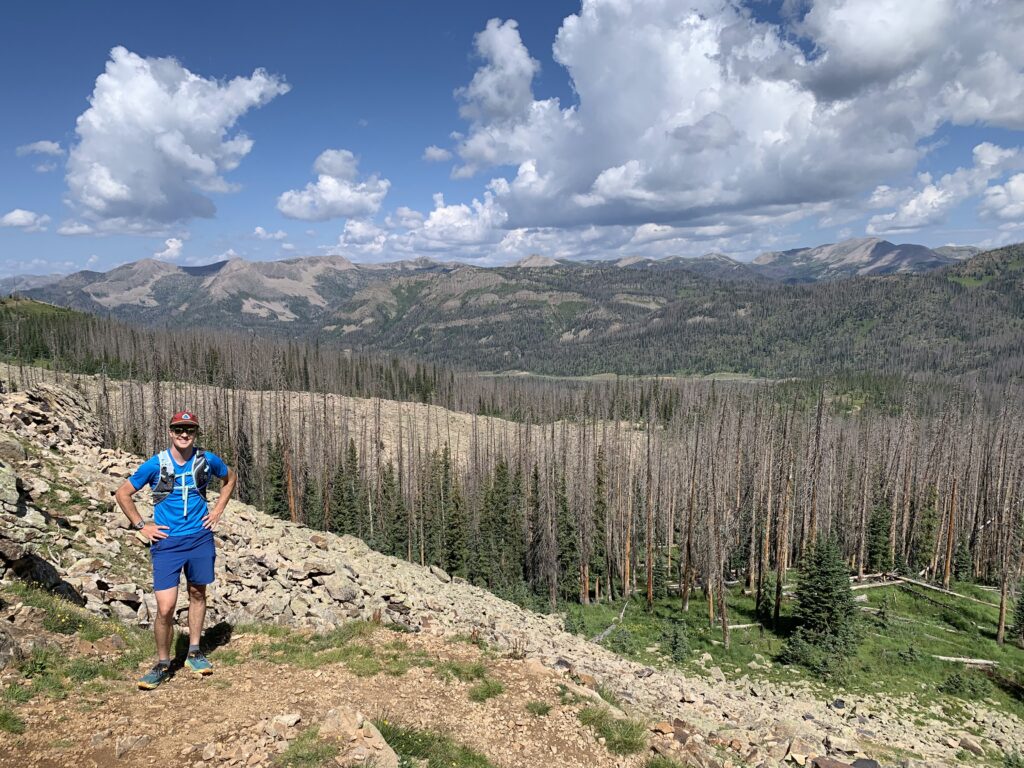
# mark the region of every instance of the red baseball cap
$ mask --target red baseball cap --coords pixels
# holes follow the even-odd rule
[[[181,411],[174,414],[170,421],[169,426],[193,426],[199,429],[199,421],[197,416],[192,411]]]

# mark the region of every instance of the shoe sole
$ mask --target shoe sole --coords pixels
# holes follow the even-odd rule
[[[141,681],[136,684],[140,690],[153,690],[160,686],[163,681],[159,683],[146,683]]]
[[[196,676],[200,677],[204,677],[213,674],[213,667],[201,670],[197,670],[192,667],[186,663],[186,667]]]

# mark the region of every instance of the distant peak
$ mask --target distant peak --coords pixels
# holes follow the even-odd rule
[[[649,261],[646,257],[637,255],[633,256],[625,257],[616,262],[616,265],[620,267],[626,267]]]
[[[558,262],[552,258],[544,256],[540,254],[530,254],[530,255],[512,264],[513,267],[528,268],[537,268],[557,266]]]

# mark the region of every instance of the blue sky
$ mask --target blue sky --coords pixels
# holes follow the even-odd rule
[[[0,45],[7,109],[0,130],[0,275],[99,270],[149,256],[194,265],[236,256],[259,260],[340,253],[357,262],[421,256],[499,265],[534,253],[567,258],[692,255],[714,250],[749,259],[762,251],[868,236],[935,246],[950,243],[992,246],[1024,239],[1024,52],[1024,11],[1018,3],[884,0],[751,0],[744,6],[722,0],[604,0],[532,3],[467,0],[460,2],[188,3],[19,4],[7,9]]]

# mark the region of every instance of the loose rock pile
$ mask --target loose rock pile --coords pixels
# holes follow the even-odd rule
[[[909,749],[926,756],[928,766],[952,760],[967,732],[954,733],[938,720],[916,729],[897,716],[885,718],[882,699],[844,710],[826,706],[809,690],[793,686],[783,691],[745,678],[733,683],[685,676],[674,670],[655,670],[625,660],[599,646],[562,631],[560,618],[530,613],[432,567],[425,568],[376,553],[358,539],[318,532],[267,516],[252,507],[232,501],[218,529],[217,581],[209,590],[208,624],[274,622],[321,630],[355,618],[399,624],[415,632],[473,634],[499,648],[520,650],[547,666],[610,689],[634,712],[662,718],[661,751],[690,754],[695,765],[711,746],[749,765],[775,765],[786,760],[804,766],[829,756],[842,761],[863,760],[879,746]],[[75,390],[42,383],[29,391],[0,394],[0,579],[25,578],[64,594],[95,613],[147,626],[155,614],[146,547],[127,527],[127,521],[113,502],[111,492],[140,464],[140,457],[102,447],[96,420]],[[1005,714],[982,711],[973,726],[985,729],[979,747],[1024,751],[1024,724]],[[136,498],[143,517],[152,515],[145,491]],[[366,747],[377,752],[372,732],[361,726]],[[182,619],[188,602],[182,589],[178,609]],[[0,637],[0,665],[5,654]]]

